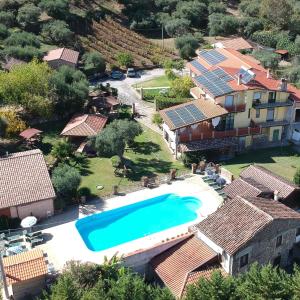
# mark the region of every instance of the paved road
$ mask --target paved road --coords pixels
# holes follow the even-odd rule
[[[109,83],[113,87],[117,88],[119,96],[118,97],[121,102],[130,105],[135,102],[136,110],[141,117],[137,119],[146,126],[161,134],[161,130],[157,126],[152,124],[152,117],[155,112],[154,104],[144,101],[138,98],[131,85],[138,83],[155,78],[156,77],[164,75],[164,69],[154,69],[150,70],[142,71],[137,78],[125,78],[125,76],[123,80],[113,80],[109,79],[102,82],[104,84]]]

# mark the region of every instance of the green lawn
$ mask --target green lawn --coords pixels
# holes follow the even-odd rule
[[[142,88],[161,87],[169,87],[171,82],[165,75],[164,75],[157,77],[150,80],[149,80],[139,83],[133,85],[134,88],[139,88],[144,87]]]
[[[284,177],[290,180],[292,180],[297,167],[300,167],[300,155],[292,149],[289,145],[288,147],[282,147],[266,149],[257,150],[242,154],[227,162],[223,165],[236,176],[238,176],[242,170],[251,164],[255,163],[260,165],[270,170],[275,173]]]
[[[81,187],[88,187],[94,195],[101,196],[109,195],[112,191],[113,185],[119,185],[119,192],[126,191],[129,187],[140,185],[141,176],[146,176],[167,174],[171,168],[175,168],[179,170],[185,169],[182,163],[174,160],[162,138],[160,135],[149,129],[144,127],[144,132],[138,137],[136,139],[134,147],[125,151],[125,158],[132,164],[132,171],[130,171],[127,178],[120,176],[116,176],[114,173],[114,169],[109,158],[88,158],[86,161],[86,165],[81,169],[82,177]],[[97,190],[96,185],[100,185],[104,186],[104,190]]]

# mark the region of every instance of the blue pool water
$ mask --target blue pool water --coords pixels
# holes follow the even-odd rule
[[[201,207],[202,203],[197,197],[181,197],[176,194],[166,194],[115,209],[92,215],[79,220],[75,224],[77,229],[88,249],[95,251],[101,251],[154,233],[195,220],[197,217],[197,210]]]

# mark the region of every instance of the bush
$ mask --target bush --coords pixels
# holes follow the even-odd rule
[[[218,13],[214,13],[209,16],[209,21],[208,25],[209,33],[210,36],[217,36],[219,35],[224,36],[234,34],[238,32],[239,26],[239,22],[237,18],[233,16],[226,15]]]
[[[38,7],[31,3],[28,3],[21,7],[18,11],[17,19],[18,23],[25,27],[30,24],[34,24],[38,22],[39,17],[41,13],[41,11]]]
[[[163,120],[160,114],[159,113],[155,113],[152,118],[152,123],[160,127],[162,125],[163,121]]]
[[[253,52],[253,56],[260,61],[263,66],[263,67],[273,69],[277,68],[280,60],[280,55],[277,54],[270,51],[262,50],[256,50],[254,51]]]
[[[34,47],[30,46],[24,46],[26,47],[18,46],[7,46],[9,47],[5,47],[5,49],[0,52],[4,55],[5,55],[29,62],[30,61],[34,58],[36,58],[41,59],[43,55],[42,51]]]
[[[13,26],[15,22],[15,17],[13,13],[14,12],[6,11],[0,11],[0,24],[2,24],[8,27],[9,28]]]
[[[197,39],[193,36],[189,34],[190,35],[180,36],[182,37],[177,37],[175,41],[175,46],[179,51],[181,58],[185,59],[189,59],[195,56],[195,50],[198,48],[199,44]]]
[[[157,95],[155,98],[156,111],[160,110],[171,107],[175,105],[181,104],[186,102],[187,100],[185,99],[173,97],[160,95]]]
[[[69,1],[67,0],[42,0],[39,5],[41,8],[47,12],[47,14],[54,18],[61,19],[65,19],[67,15],[68,17],[69,11]]]
[[[209,4],[208,8],[208,12],[209,14],[216,13],[220,13],[225,14],[226,12],[226,7],[224,3],[220,2],[213,2]]]
[[[276,48],[277,40],[277,32],[271,31],[256,31],[258,32],[254,32],[252,36],[253,41],[254,41],[265,46],[273,48]]]
[[[113,167],[116,168],[120,167],[121,163],[121,160],[119,156],[115,155],[116,156],[112,156],[111,159],[110,158]]]
[[[91,70],[88,72],[92,72],[93,69],[93,73],[102,73],[104,72],[106,68],[106,64],[104,59],[99,52],[88,52],[83,55],[84,67],[84,71]]]
[[[244,18],[240,19],[240,24],[241,30],[243,35],[248,38],[252,36],[253,33],[259,31],[263,30],[264,26],[262,20],[255,18],[249,17]]]
[[[41,47],[40,46],[40,43],[36,36],[36,35],[33,34],[25,31],[20,31],[22,32],[13,32],[8,38],[4,40],[4,45],[7,46],[17,46],[22,47],[31,46],[37,48]]]
[[[73,155],[74,149],[73,145],[68,141],[64,140],[60,140],[56,142],[53,147],[51,153],[58,161],[64,161],[71,157]]]
[[[300,186],[300,168],[297,168],[296,173],[295,171],[294,178],[293,179],[295,184],[299,186]]]
[[[186,98],[190,96],[190,90],[194,85],[193,81],[192,80],[189,76],[182,76],[184,77],[179,77],[173,80],[171,83],[170,95],[173,95],[177,97]]]
[[[180,36],[185,34],[188,32],[189,28],[191,22],[189,20],[185,19],[182,19],[176,18],[174,19],[170,19],[165,25],[165,29],[168,35],[172,37],[176,36]]]
[[[6,26],[2,24],[0,24],[0,40],[2,40],[8,37],[9,36],[9,32]]]
[[[177,77],[173,70],[168,68],[169,69],[165,69],[165,74],[169,80],[173,80],[177,78]]]
[[[54,20],[45,24],[42,29],[41,35],[46,42],[61,45],[70,44],[73,37],[73,32],[69,29],[69,25],[64,21],[60,20]]]
[[[133,65],[134,61],[132,54],[127,52],[121,52],[123,53],[118,53],[116,57],[117,61],[121,67],[126,67],[126,68],[132,65]]]
[[[84,196],[88,198],[91,196],[91,190],[87,187],[81,187],[80,189],[79,187],[78,194],[80,196]]]
[[[4,136],[7,137],[11,137],[16,136],[22,131],[26,129],[26,125],[24,121],[20,118],[15,110],[1,109],[0,112],[0,117],[2,121],[1,131]],[[3,124],[4,121],[4,126]]]

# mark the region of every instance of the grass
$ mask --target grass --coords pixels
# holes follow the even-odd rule
[[[119,186],[119,192],[126,191],[128,188],[139,185],[142,176],[147,176],[160,175],[169,173],[170,169],[175,168],[179,170],[183,170],[185,169],[182,163],[174,160],[161,136],[153,131],[143,126],[144,132],[137,138],[133,147],[126,150],[124,156],[130,163],[132,167],[132,171],[130,171],[127,178],[121,176],[115,175],[111,162],[109,158],[88,158],[85,167],[81,169],[82,178],[81,187],[86,187],[90,189],[93,195],[104,196],[111,194],[114,185]],[[101,185],[105,188],[101,190],[97,190],[96,185]]]
[[[139,83],[133,85],[134,88],[147,88],[164,87],[169,87],[171,83],[171,82],[167,77],[166,75],[162,75],[162,76],[157,77],[153,79],[149,80]]]
[[[257,150],[249,152],[239,155],[231,160],[227,161],[224,166],[236,176],[238,176],[243,169],[254,163],[262,166],[277,174],[282,176],[287,179],[292,181],[297,168],[300,166],[300,155],[290,146],[285,147],[281,147],[266,149]]]

